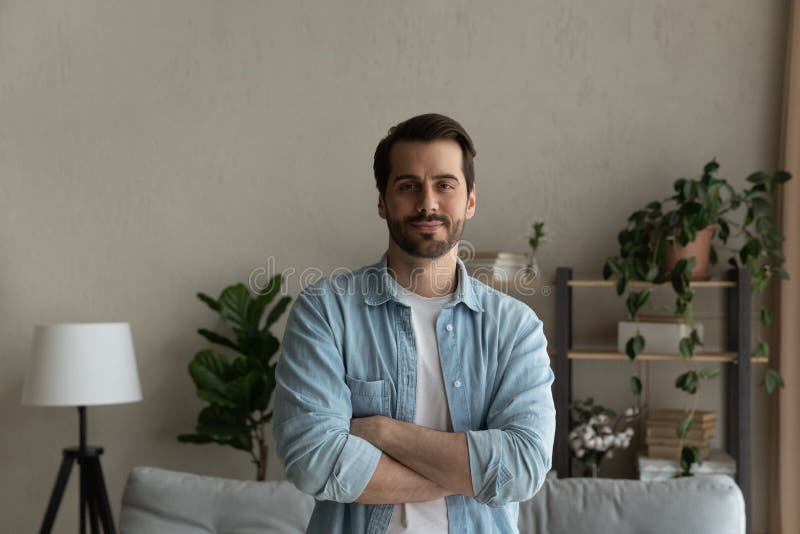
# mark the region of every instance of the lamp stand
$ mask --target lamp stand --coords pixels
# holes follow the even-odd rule
[[[86,410],[85,406],[78,407],[80,419],[80,447],[63,448],[63,458],[39,534],[50,534],[65,489],[74,463],[77,459],[80,475],[80,506],[79,510],[80,524],[80,534],[86,534],[86,518],[88,514],[92,534],[98,534],[98,519],[102,526],[104,534],[115,534],[115,530],[107,492],[100,462],[100,456],[103,451],[103,447],[86,447]]]

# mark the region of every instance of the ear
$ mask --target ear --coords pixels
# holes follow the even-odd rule
[[[379,194],[378,204],[378,208],[379,216],[383,219],[387,219],[386,209],[384,196],[383,194]]]
[[[466,210],[465,215],[465,219],[470,219],[474,216],[476,205],[476,198],[475,189],[474,186],[468,197]]]

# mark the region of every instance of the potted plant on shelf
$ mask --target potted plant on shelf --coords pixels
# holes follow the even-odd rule
[[[244,283],[226,287],[217,300],[203,293],[196,296],[218,314],[236,335],[235,340],[206,329],[199,329],[198,333],[210,342],[234,351],[237,355],[230,359],[215,349],[206,349],[197,353],[187,368],[196,386],[198,397],[209,403],[198,415],[195,433],[178,435],[178,441],[198,444],[213,443],[227,445],[249,453],[256,468],[256,480],[265,481],[267,466],[267,450],[264,426],[271,421],[272,413],[269,405],[275,386],[275,364],[271,361],[279,347],[279,341],[269,330],[285,310],[292,298],[285,296],[277,301],[264,319],[264,314],[282,286],[282,277],[279,273],[271,279],[264,290],[253,298]]]
[[[537,251],[546,235],[544,231],[544,221],[536,221],[531,223],[530,232],[528,236],[528,241],[530,249],[528,272],[529,277],[536,279],[539,278],[540,271],[536,255]]]
[[[717,249],[726,249],[732,253],[727,262],[734,267],[746,267],[751,273],[754,293],[762,292],[774,277],[789,278],[781,266],[784,259],[779,247],[784,238],[776,226],[772,213],[774,195],[778,187],[790,179],[791,175],[783,170],[771,174],[756,172],[747,177],[748,186],[739,191],[725,180],[715,176],[720,164],[713,160],[704,166],[702,177],[695,179],[679,179],[673,183],[674,194],[660,201],[654,201],[630,215],[625,228],[618,235],[620,254],[607,258],[603,268],[603,279],[616,278],[616,292],[620,297],[626,293],[625,316],[630,321],[635,321],[639,312],[649,301],[652,287],[630,291],[630,281],[649,282],[656,285],[669,283],[676,296],[674,311],[690,328],[689,334],[679,340],[677,349],[685,361],[690,363],[695,350],[703,345],[694,323],[690,281],[708,279],[707,265],[718,263],[720,254]],[[713,378],[718,370],[712,367],[699,369],[690,364],[689,370],[677,377],[675,387],[691,395],[696,395],[701,380]],[[646,349],[646,339],[638,332],[625,342],[625,352],[632,361]],[[784,385],[782,378],[773,369],[767,368],[762,384],[769,393]],[[703,461],[696,447],[682,447],[681,462],[687,472],[691,461]],[[683,440],[691,426],[692,411],[676,428],[676,435]],[[753,356],[768,357],[769,347],[765,340],[759,340]],[[631,377],[631,389],[637,400],[641,394],[641,379],[636,375]],[[772,322],[769,312],[765,307],[760,314],[762,323],[767,326]],[[727,246],[731,238],[742,238],[739,249]],[[732,217],[737,214],[743,217],[740,222]]]

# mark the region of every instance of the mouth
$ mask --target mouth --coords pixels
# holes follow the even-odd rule
[[[432,232],[439,228],[443,226],[443,223],[439,222],[426,222],[424,223],[411,223],[411,226],[423,232]]]

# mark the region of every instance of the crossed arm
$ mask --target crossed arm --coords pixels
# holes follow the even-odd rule
[[[350,433],[365,439],[383,452],[377,468],[365,489],[356,502],[364,504],[383,504],[430,501],[454,494],[473,496],[466,434],[442,432],[417,425],[380,416],[351,419]]]

